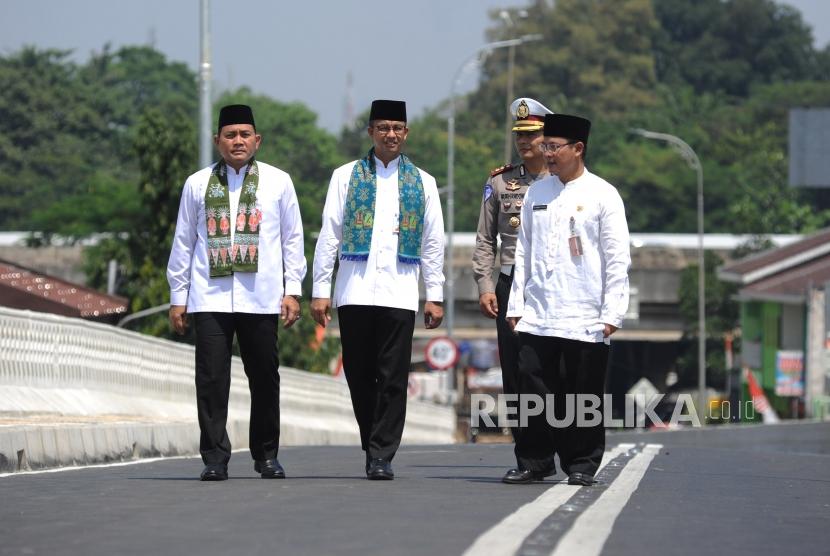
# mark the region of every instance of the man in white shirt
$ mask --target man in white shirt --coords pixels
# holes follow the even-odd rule
[[[587,170],[584,161],[591,123],[583,118],[562,114],[550,114],[545,117],[543,149],[551,176],[534,184],[525,197],[515,257],[515,272],[506,317],[519,335],[520,346],[518,382],[520,395],[538,395],[542,402],[549,402],[548,394],[553,394],[556,428],[546,406],[542,414],[527,418],[527,426],[521,428],[515,448],[518,467],[508,471],[502,481],[509,483],[527,483],[555,473],[554,456],[558,453],[562,469],[569,477],[569,484],[592,485],[604,451],[605,432],[601,417],[597,423],[580,423],[580,394],[592,396],[601,416],[610,337],[620,327],[628,305],[629,234],[622,199],[614,186]],[[566,417],[568,413],[575,418],[568,424]],[[573,404],[569,413],[566,404]]]
[[[313,269],[314,279],[311,312],[314,319],[324,327],[330,322],[332,273],[339,254],[339,267],[335,284],[334,303],[338,310],[344,372],[348,383],[366,461],[365,471],[369,480],[390,480],[394,478],[391,462],[400,444],[405,419],[408,377],[416,312],[418,308],[418,277],[423,272],[426,295],[424,310],[425,328],[437,328],[442,320],[444,231],[441,207],[435,178],[415,166],[402,152],[408,133],[405,103],[401,101],[377,100],[372,103],[368,131],[374,145],[367,156],[340,167],[333,172],[326,199],[322,226],[316,246]]]
[[[231,353],[234,334],[237,338],[251,394],[249,443],[255,471],[263,478],[285,478],[285,473],[277,458],[279,439],[279,386],[277,332],[280,318],[287,329],[300,317],[301,283],[306,273],[301,216],[293,184],[287,172],[254,159],[262,138],[256,131],[252,110],[247,105],[231,105],[221,108],[215,144],[222,160],[189,176],[184,185],[167,273],[171,294],[170,322],[176,333],[184,334],[192,313],[196,336],[196,382],[201,454],[205,465],[200,477],[204,481],[226,480],[231,448],[226,429],[230,383]]]

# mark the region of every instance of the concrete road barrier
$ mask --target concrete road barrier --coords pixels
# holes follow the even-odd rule
[[[109,326],[77,319],[0,307],[0,472],[114,461],[148,456],[198,454],[199,433],[196,419],[193,347]],[[347,386],[334,378],[283,367],[281,373],[281,445],[360,444]],[[454,442],[455,414],[453,408],[424,402],[409,402],[403,443],[441,444]],[[248,446],[249,391],[241,360],[233,358],[228,430],[234,449]]]

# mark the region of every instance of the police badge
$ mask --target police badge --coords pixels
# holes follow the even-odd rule
[[[516,115],[518,119],[526,119],[529,115],[529,108],[525,100],[522,100],[517,108]]]

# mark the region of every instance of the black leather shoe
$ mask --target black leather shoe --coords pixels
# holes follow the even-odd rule
[[[391,463],[385,460],[376,458],[370,461],[368,469],[366,473],[369,480],[394,480],[394,473],[391,466]]]
[[[217,464],[207,464],[204,468],[200,475],[200,481],[224,481],[228,479],[227,468],[226,464]]]
[[[584,473],[578,472],[574,472],[569,475],[568,482],[569,485],[591,486],[597,482],[592,476]]]
[[[268,479],[285,479],[285,471],[276,458],[272,459],[261,460],[255,461],[254,470],[261,474],[261,478]]]
[[[509,470],[502,479],[502,482],[510,484],[527,484],[536,481],[543,481],[546,475],[543,473],[539,473],[528,470],[515,468]]]

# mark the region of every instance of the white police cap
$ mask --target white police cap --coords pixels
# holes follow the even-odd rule
[[[515,122],[512,131],[539,131],[543,129],[544,125],[544,118],[546,114],[552,114],[553,112],[539,102],[531,98],[524,97],[514,100],[510,107],[510,111],[515,119]]]

